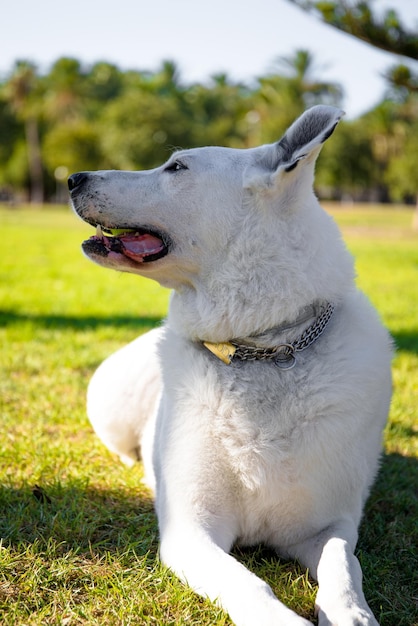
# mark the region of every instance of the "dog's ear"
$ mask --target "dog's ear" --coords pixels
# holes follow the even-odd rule
[[[284,135],[276,144],[260,147],[256,167],[257,172],[249,173],[245,184],[246,188],[257,187],[271,187],[277,179],[278,175],[282,176],[295,170],[300,163],[305,162],[312,165],[311,169],[313,173],[313,166],[323,144],[331,135],[344,114],[342,110],[327,105],[317,105],[304,112],[289,128]]]
[[[276,145],[277,153],[275,166],[273,163],[273,169],[283,168],[285,172],[292,171],[297,166],[299,161],[310,156],[316,159],[323,144],[331,135],[344,114],[344,112],[334,107],[322,105],[318,105],[309,109],[298,118],[290,127],[285,134]]]

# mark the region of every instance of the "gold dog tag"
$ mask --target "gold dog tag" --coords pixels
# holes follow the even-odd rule
[[[236,347],[229,343],[225,342],[219,343],[203,342],[204,346],[214,354],[218,358],[228,365],[230,364],[234,355],[236,351]]]

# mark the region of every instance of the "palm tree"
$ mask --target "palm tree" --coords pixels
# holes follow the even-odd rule
[[[341,102],[343,92],[341,86],[335,83],[317,80],[316,75],[320,69],[317,66],[312,53],[307,50],[300,49],[295,51],[292,56],[287,56],[279,57],[277,61],[277,68],[282,70],[282,74],[289,80],[295,99],[306,108],[308,106],[312,106],[319,103],[338,106]]]
[[[35,66],[31,63],[26,61],[18,61],[14,70],[4,87],[4,95],[16,116],[24,125],[28,159],[28,164],[31,190],[30,199],[32,203],[42,203],[44,199],[43,170],[39,134],[39,124],[41,101],[38,91],[38,80]]]
[[[339,105],[342,98],[342,89],[340,85],[331,82],[321,81],[316,78],[317,70],[313,55],[308,50],[296,50],[292,56],[278,58],[274,67],[274,71],[265,77],[259,79],[260,87],[257,95],[258,103],[257,109],[263,122],[261,141],[274,141],[291,124],[293,120],[308,107],[321,103]]]
[[[48,74],[43,80],[45,86],[46,96],[44,100],[44,109],[46,117],[51,121],[68,124],[80,119],[84,116],[86,106],[84,94],[86,87],[86,78],[82,71],[81,65],[79,61],[75,59],[67,57],[62,57],[55,62]]]

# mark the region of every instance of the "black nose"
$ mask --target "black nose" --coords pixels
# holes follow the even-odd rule
[[[78,173],[76,173],[71,175],[68,179],[68,187],[70,191],[70,192],[74,190],[78,187],[79,187],[87,180],[88,176],[86,173],[82,172]]]

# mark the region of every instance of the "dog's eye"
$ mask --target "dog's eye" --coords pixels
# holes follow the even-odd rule
[[[171,172],[177,172],[181,170],[186,170],[188,169],[186,165],[180,161],[178,160],[177,160],[171,163],[172,164],[167,165],[164,171]]]

